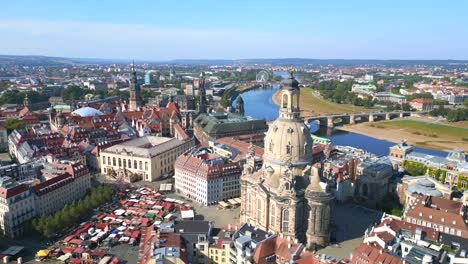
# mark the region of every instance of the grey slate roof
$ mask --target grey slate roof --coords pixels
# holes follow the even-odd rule
[[[184,143],[184,142],[174,138],[151,136],[146,136],[144,137],[138,138],[121,143],[110,147],[103,150],[103,153],[117,153],[126,152],[137,156],[150,158],[155,156]]]
[[[253,119],[233,114],[227,114],[223,113],[221,114],[202,114],[198,116],[195,120],[195,124],[199,126],[207,133],[212,136],[219,134],[228,133],[232,133],[244,131],[265,131],[269,128],[265,120]]]

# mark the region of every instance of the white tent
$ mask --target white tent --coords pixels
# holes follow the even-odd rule
[[[192,210],[184,210],[186,211],[181,211],[181,218],[184,219],[193,219],[194,217],[194,211]]]

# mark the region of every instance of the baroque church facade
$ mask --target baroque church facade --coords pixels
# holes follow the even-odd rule
[[[300,118],[299,98],[300,98],[298,82],[291,73],[289,78],[283,81],[280,93],[281,102],[278,119],[270,125],[264,141],[265,148],[262,168],[256,169],[254,162],[254,153],[249,154],[241,179],[241,212],[240,221],[274,233],[298,239],[310,249],[314,250],[329,245],[334,205],[334,196],[322,187],[319,174],[312,165],[312,149],[313,141],[308,127]]]

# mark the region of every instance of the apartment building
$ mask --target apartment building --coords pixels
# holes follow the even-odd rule
[[[235,162],[227,158],[214,153],[211,149],[202,147],[188,152],[180,156],[175,163],[175,189],[185,197],[204,205],[212,205],[224,200],[235,198],[240,196],[240,177],[242,169],[239,162]]]
[[[20,235],[23,231],[23,223],[35,216],[35,209],[34,196],[32,190],[25,184],[18,184],[12,179],[8,177],[0,177],[0,235],[12,237]]]
[[[73,162],[61,161],[63,162],[46,163],[43,172],[43,176],[46,180],[33,186],[35,197],[35,205],[37,215],[42,216],[51,214],[68,204],[79,199],[85,195],[87,190],[91,187],[91,177],[88,168],[80,162]]]

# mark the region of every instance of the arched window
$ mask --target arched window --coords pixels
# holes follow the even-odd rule
[[[273,142],[272,140],[269,144],[269,151],[272,152],[273,150]]]
[[[142,161],[139,161],[139,169],[142,170],[143,168]]]
[[[286,208],[286,210],[283,210],[282,217],[282,222],[281,231],[284,232],[289,232],[289,212]]]
[[[123,164],[123,167],[126,168],[126,163],[127,165],[126,159],[124,159],[122,160]]]
[[[262,220],[262,203],[261,199],[258,199],[257,202],[257,216],[258,222],[260,222],[261,224]]]
[[[111,157],[108,157],[108,165],[111,165]]]
[[[271,207],[270,220],[270,224],[271,228],[274,228],[276,225],[276,209],[275,205],[272,204]]]
[[[121,162],[121,158],[118,158],[118,166],[121,167],[122,166]]]
[[[103,158],[103,164],[106,164],[106,159],[104,155]]]
[[[148,168],[148,162],[145,162],[145,169],[147,172]]]
[[[137,166],[137,162],[138,161],[134,160],[134,169],[135,169],[139,168]]]
[[[129,158],[128,161],[128,168],[132,168],[131,160]]]
[[[116,166],[116,159],[117,158],[113,157],[113,166]]]
[[[287,108],[288,106],[288,101],[289,99],[287,94],[283,94],[282,101],[282,108]]]
[[[247,207],[247,212],[250,213],[252,212],[252,196],[249,192],[248,196]]]

